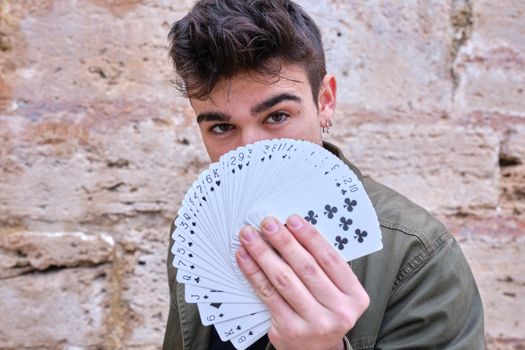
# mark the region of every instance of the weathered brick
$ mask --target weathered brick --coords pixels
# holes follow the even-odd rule
[[[422,111],[436,119],[451,108],[452,81],[449,68],[450,56],[449,33],[452,29],[450,18],[451,5],[449,1],[434,1],[422,3],[415,1],[372,1],[364,3],[345,1],[336,1],[324,2],[305,0],[299,2],[315,17],[323,32],[329,71],[337,75],[338,81],[338,99],[340,105],[378,115],[382,119],[389,119],[393,112],[406,118],[413,118],[418,111]]]
[[[41,232],[27,231],[0,236],[0,278],[9,277],[38,270],[43,271],[52,268],[97,265],[109,262],[113,260],[114,241],[112,237],[107,234],[90,235],[82,232]]]
[[[473,235],[469,238],[465,238],[460,241],[462,247],[474,273],[480,290],[485,310],[485,326],[487,339],[493,343],[490,349],[502,349],[496,344],[508,341],[512,344],[519,343],[523,344],[523,318],[522,313],[516,311],[525,309],[525,276],[522,271],[525,263],[525,240],[521,237],[516,238],[512,237],[508,238],[503,237],[493,238],[486,236]]]
[[[104,321],[107,311],[108,265],[94,268],[80,268],[53,270],[42,274],[29,274],[0,280],[0,315],[0,348],[7,349],[66,349],[77,346],[84,348],[102,348],[104,343]]]
[[[18,31],[11,34],[18,39],[13,41],[5,59],[16,62],[17,69],[8,79],[18,87],[12,97],[18,108],[39,105],[39,110],[53,109],[59,106],[67,110],[98,100],[110,101],[123,98],[132,101],[145,99],[151,102],[172,100],[174,93],[169,84],[171,70],[166,59],[167,33],[171,22],[182,15],[185,3],[178,2],[177,6],[165,3],[159,3],[143,6],[137,1],[84,1],[75,3],[55,1],[8,1],[6,13],[17,25]],[[105,23],[102,27],[93,26],[94,23]]]
[[[142,213],[159,212],[170,218],[188,186],[208,162],[202,146],[198,145],[198,135],[189,129],[183,134],[177,134],[173,119],[162,121],[148,120],[141,122],[115,122],[107,129],[97,125],[61,121],[29,123],[22,119],[10,117],[0,121],[4,128],[0,133],[4,135],[0,140],[5,155],[0,160],[0,176],[3,180],[0,184],[0,222],[19,220],[36,220],[70,222],[89,222],[101,217],[133,216]]]
[[[501,207],[510,215],[514,215],[525,219],[525,125],[520,125],[512,127],[508,130],[503,140],[500,154],[501,178],[500,184],[501,198]]]
[[[525,118],[525,42],[523,34],[525,30],[525,14],[522,1],[508,0],[497,2],[480,0],[473,2],[473,24],[471,37],[460,50],[453,68],[458,80],[458,85],[455,97],[455,113],[458,118],[462,118],[466,114],[481,112],[506,115],[511,115]]]
[[[496,2],[489,0],[477,0],[472,2],[474,11],[474,33],[483,38],[488,43],[492,42],[509,44],[515,47],[518,52],[525,53],[525,38],[523,34],[525,31],[525,23],[523,20],[525,17],[525,9],[521,0],[504,0]]]
[[[136,247],[133,254],[128,254],[125,258],[125,274],[122,284],[122,300],[127,306],[129,318],[125,322],[127,331],[127,335],[123,342],[126,348],[142,348],[159,346],[163,338],[168,314],[170,298],[166,278],[166,261],[168,245],[169,229],[167,224],[163,230],[146,229],[139,232],[131,229],[130,234],[133,238],[134,243],[128,242]]]
[[[351,121],[344,121],[334,130],[333,139],[345,149],[349,158],[365,173],[369,174],[437,214],[493,210],[498,206],[498,170],[497,166],[499,141],[497,134],[489,129],[469,129],[442,125],[428,126],[399,124],[386,126],[379,124],[368,124],[351,128]]]

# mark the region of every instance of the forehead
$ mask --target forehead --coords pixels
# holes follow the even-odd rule
[[[240,73],[230,78],[219,80],[209,97],[201,100],[191,99],[190,100],[194,108],[217,106],[250,104],[257,103],[257,101],[265,99],[277,93],[292,93],[298,96],[303,100],[307,98],[311,98],[311,90],[307,75],[305,71],[302,67],[295,65],[283,65],[278,76],[261,75],[255,72],[250,72]]]

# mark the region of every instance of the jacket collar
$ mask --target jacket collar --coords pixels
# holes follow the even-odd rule
[[[331,143],[326,141],[323,141],[323,147],[327,150],[329,151],[344,162],[356,175],[361,182],[363,181],[363,177],[361,171],[352,163],[345,157],[343,153],[338,147]]]

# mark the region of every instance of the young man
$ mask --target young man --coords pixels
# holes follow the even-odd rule
[[[322,142],[321,130],[332,126],[336,102],[336,78],[326,72],[320,32],[311,18],[296,4],[287,0],[200,0],[185,17],[173,25],[169,37],[171,43],[170,54],[179,77],[179,87],[189,98],[196,115],[204,143],[212,161],[218,160],[221,155],[240,146],[260,140],[283,137],[306,140],[322,145],[345,161],[363,182],[380,219],[384,248],[380,251],[347,264],[308,222],[297,216],[290,216],[285,225],[273,218],[266,218],[259,233],[246,226],[241,232],[242,245],[236,256],[238,264],[272,315],[272,325],[268,335],[249,349],[267,348],[313,350],[367,349],[483,349],[483,312],[479,293],[468,265],[457,243],[444,226],[422,209],[399,194],[364,176],[332,145]],[[174,257],[169,253],[168,269],[171,298],[170,311],[163,349],[186,350],[231,349],[231,343],[222,343],[212,327],[202,327],[195,305],[184,303],[183,286],[176,283],[176,272],[171,263]]]

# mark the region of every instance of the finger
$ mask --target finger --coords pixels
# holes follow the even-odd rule
[[[267,306],[273,317],[280,318],[290,317],[294,312],[290,306],[278,293],[267,277],[254,260],[250,256],[246,250],[241,246],[236,253],[236,260],[239,267],[250,283],[259,297]]]
[[[242,244],[255,264],[259,267],[262,273],[277,292],[278,293],[268,293],[270,298],[275,294],[279,294],[291,307],[294,311],[302,317],[310,319],[319,312],[320,305],[315,299],[288,264],[283,260],[253,228],[247,226],[241,232],[240,236]],[[262,289],[268,289],[260,273],[255,272],[255,274],[248,274],[248,279],[252,279],[256,285],[256,291]],[[268,295],[263,295],[264,298],[268,299]]]
[[[305,285],[315,299],[327,308],[332,308],[336,305],[340,304],[343,296],[341,290],[334,284],[314,258],[296,239],[292,233],[275,218],[269,217],[262,221],[261,229],[265,237],[286,261]]]
[[[298,215],[291,215],[287,221],[287,227],[301,245],[306,248],[314,258],[326,274],[338,288],[346,294],[350,294],[360,292],[362,288],[361,284],[351,269],[349,265],[337,252],[323,236],[308,222]]]

